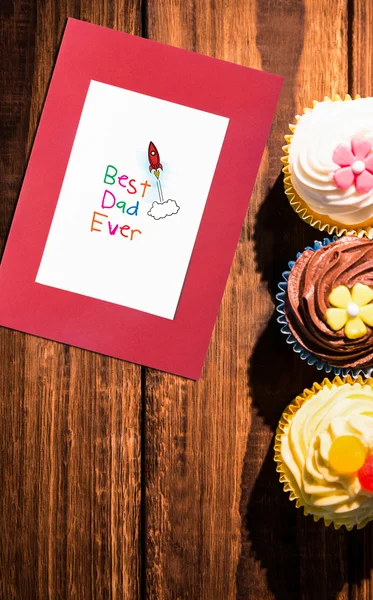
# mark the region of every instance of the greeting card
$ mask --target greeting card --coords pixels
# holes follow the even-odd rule
[[[69,18],[0,269],[0,325],[197,379],[200,373],[281,86],[281,78],[71,19]],[[153,64],[161,65],[155,76]]]
[[[36,279],[38,283],[118,304],[173,320],[229,119],[224,117],[93,80],[89,86],[46,245]]]

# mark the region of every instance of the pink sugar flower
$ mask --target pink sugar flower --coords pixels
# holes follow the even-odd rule
[[[333,178],[337,186],[342,189],[347,189],[354,184],[357,192],[364,193],[373,189],[373,162],[372,143],[365,137],[353,137],[350,144],[351,145],[343,144],[338,145],[334,151],[333,156],[333,161],[341,167],[333,173]]]

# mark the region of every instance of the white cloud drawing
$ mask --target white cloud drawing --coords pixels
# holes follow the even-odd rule
[[[147,214],[156,220],[162,219],[168,216],[173,216],[171,215],[177,214],[180,208],[174,200],[170,199],[162,203],[154,201],[150,209]]]

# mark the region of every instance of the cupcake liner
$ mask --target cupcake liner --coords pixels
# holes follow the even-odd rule
[[[283,486],[284,491],[289,493],[289,499],[295,502],[296,508],[303,508],[304,515],[306,516],[311,514],[315,522],[322,519],[327,527],[332,524],[336,530],[344,525],[349,531],[353,529],[356,525],[351,525],[335,523],[333,519],[327,519],[321,516],[309,512],[295,492],[289,480],[283,467],[283,463],[281,454],[282,436],[284,435],[286,426],[289,424],[296,413],[307,400],[327,386],[330,390],[333,385],[341,386],[347,383],[351,385],[358,382],[362,385],[369,385],[373,390],[373,378],[366,379],[359,376],[355,379],[349,375],[342,378],[338,376],[331,380],[325,378],[321,384],[315,382],[311,389],[306,389],[291,402],[283,412],[278,424],[275,437],[274,450],[274,460],[277,464],[276,470],[279,474],[279,479]],[[357,529],[363,528],[370,519],[357,525]]]
[[[335,235],[340,236],[349,234],[353,234],[359,237],[367,237],[373,240],[373,227],[362,224],[358,224],[352,229],[333,220],[329,217],[325,215],[321,215],[313,211],[301,197],[297,193],[292,185],[289,164],[289,148],[296,128],[296,124],[289,124],[291,135],[285,135],[285,139],[287,143],[283,148],[285,155],[281,160],[284,165],[282,170],[284,174],[284,183],[285,193],[292,208],[304,222],[321,231],[330,235]],[[351,95],[347,94],[343,100],[339,95],[335,95],[332,100],[335,101],[352,101]],[[313,110],[310,108],[304,108],[305,113]],[[330,100],[332,99],[325,95],[324,100]],[[354,100],[359,99],[360,95],[355,95]],[[295,117],[297,121],[302,117],[298,115]],[[319,102],[314,100],[313,107]]]
[[[373,367],[357,368],[348,368],[334,367],[327,362],[315,356],[303,347],[295,338],[291,332],[288,323],[285,310],[285,304],[289,275],[296,261],[290,261],[288,264],[289,270],[282,272],[282,280],[278,285],[279,291],[276,296],[277,305],[276,310],[279,314],[277,321],[281,326],[281,332],[286,335],[286,342],[292,346],[293,351],[299,355],[302,360],[306,361],[308,365],[316,367],[319,371],[324,370],[326,373],[344,377],[349,375],[356,379],[359,376],[370,378],[373,374]],[[315,251],[337,240],[337,235],[331,239],[325,238],[321,241],[315,241],[313,246],[306,247],[305,250],[310,250]],[[296,257],[296,260],[303,253],[299,252]]]

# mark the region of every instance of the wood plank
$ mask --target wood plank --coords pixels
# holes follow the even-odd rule
[[[342,96],[348,92],[348,58],[347,37],[348,25],[347,2],[335,0],[326,5],[322,3],[309,1],[305,3],[303,46],[297,74],[294,85],[296,109],[298,113],[305,106],[310,106],[313,99],[322,99],[325,94],[333,96],[336,92]],[[345,600],[349,597],[348,580],[348,535],[344,529],[337,532],[332,528],[325,528],[322,522],[316,524],[309,518],[305,518],[299,515],[297,524],[300,559],[300,585],[302,598],[337,598]],[[311,383],[308,367],[305,367],[300,376],[300,390]],[[321,381],[323,376],[316,372],[312,380]],[[321,236],[312,235],[312,240]]]
[[[351,49],[350,56],[351,60],[350,69],[350,79],[351,93],[363,96],[371,96],[373,85],[373,66],[372,62],[373,52],[373,33],[372,29],[373,17],[373,2],[370,0],[355,0],[351,3],[350,26],[350,35]]]
[[[363,96],[373,96],[373,33],[372,29],[373,17],[373,2],[369,0],[354,0],[350,4],[350,38],[351,46],[349,71],[350,91],[352,95],[359,94]],[[372,523],[359,532],[353,532],[349,540],[350,600],[367,600],[373,597],[373,576],[372,572],[373,556],[373,528]]]
[[[146,383],[146,446],[147,566],[147,595],[157,600],[183,598],[207,600],[214,598],[235,598],[235,573],[240,551],[240,478],[250,420],[248,395],[247,358],[255,338],[249,331],[248,308],[255,301],[246,279],[251,257],[247,255],[246,236],[244,232],[234,265],[201,380],[197,383],[147,370]],[[230,53],[226,36],[221,30],[229,25],[233,10],[225,12],[227,23],[222,21],[223,11],[219,1],[214,9],[209,2],[198,2],[193,10],[193,4],[155,1],[148,5],[148,33],[150,38],[188,49],[244,62],[244,58]],[[251,2],[236,7],[243,20],[248,17]],[[239,25],[236,19],[230,39],[239,35]],[[267,309],[263,304],[261,318]]]
[[[1,375],[0,380],[0,487],[2,491],[0,514],[1,543],[0,566],[0,597],[5,598],[122,598],[136,600],[140,595],[141,406],[141,367],[52,342],[2,329],[0,336]],[[134,33],[141,31],[141,5],[134,0],[121,7],[105,0],[75,0],[43,2],[17,0],[3,3],[2,55],[9,58],[1,66],[6,84],[1,107],[1,136],[4,146],[5,197],[0,207],[0,232],[2,245],[7,232],[30,148],[67,16],[81,17],[95,23]]]
[[[244,0],[234,2],[201,0],[197,3],[154,0],[148,7],[148,35],[153,39],[232,61],[285,75],[286,81],[226,290],[201,380],[198,384],[148,370],[146,376],[146,429],[147,589],[149,598],[160,600],[172,598],[226,599],[311,598],[348,598],[347,535],[313,523],[297,512],[280,488],[272,459],[272,438],[279,414],[291,398],[315,380],[320,380],[320,374],[304,365],[286,346],[273,319],[273,297],[280,274],[298,250],[318,236],[297,218],[286,203],[279,178],[283,136],[292,117],[315,98],[347,89],[347,6],[342,0],[334,0],[328,4],[306,1],[301,5],[285,0],[267,3]]]
[[[25,4],[22,10],[18,3],[6,2],[1,6],[1,54],[12,59],[0,61],[1,79],[5,84],[2,91],[0,108],[2,149],[1,180],[4,184],[2,198],[0,205],[0,255],[2,253],[14,208],[26,160],[26,145],[29,115],[29,102],[24,101],[31,96],[35,39],[34,23],[36,19],[36,8],[34,3]],[[20,508],[20,497],[24,492],[21,487],[25,441],[23,435],[25,416],[23,405],[24,381],[25,335],[1,328],[0,335],[1,375],[0,380],[0,487],[1,492],[0,513],[0,525],[2,532],[0,547],[0,596],[6,598],[15,598],[19,587],[20,569],[19,526],[22,516]],[[29,574],[28,585],[30,590],[36,589],[36,574],[35,570]],[[27,561],[29,553],[26,549],[22,558]],[[29,539],[36,540],[29,530]]]

